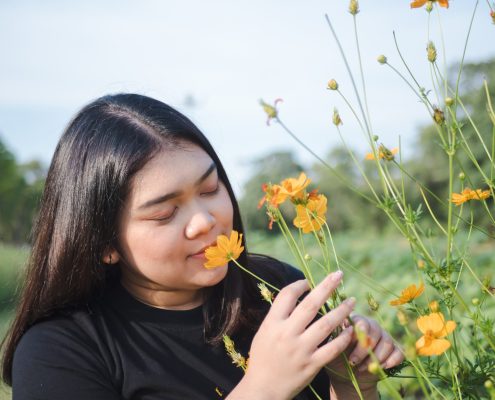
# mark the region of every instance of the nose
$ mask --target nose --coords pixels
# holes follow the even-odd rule
[[[203,210],[198,210],[193,214],[188,223],[185,230],[185,236],[189,239],[194,239],[202,234],[207,233],[215,226],[216,222],[215,218],[208,210],[202,209]]]

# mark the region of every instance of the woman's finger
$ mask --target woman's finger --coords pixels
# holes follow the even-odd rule
[[[308,294],[294,310],[290,316],[291,328],[296,333],[302,333],[315,317],[320,309],[326,302],[329,298],[331,294],[339,285],[343,275],[343,274],[340,270],[329,275]]]
[[[383,368],[386,369],[391,368],[400,364],[404,359],[404,355],[402,351],[399,347],[396,347],[387,359],[383,364]]]
[[[392,338],[385,332],[382,332],[382,336],[380,340],[376,346],[373,350],[376,357],[380,364],[384,365],[383,363],[385,362],[395,349],[395,345]]]
[[[288,318],[291,313],[296,305],[298,300],[309,288],[307,280],[298,280],[288,285],[281,290],[276,297],[267,315],[267,318],[271,318],[284,319]]]
[[[302,335],[312,347],[316,347],[332,333],[335,328],[342,325],[343,321],[347,318],[354,308],[356,302],[354,298],[348,298],[336,308],[319,319],[308,327]]]
[[[353,333],[353,327],[349,326],[341,332],[338,336],[316,350],[311,357],[314,362],[320,367],[328,364],[343,352],[349,345],[352,339]]]
[[[375,321],[362,317],[355,317],[354,320],[357,321],[355,325],[355,331],[361,331],[366,337],[366,343],[358,343],[354,349],[349,356],[350,363],[354,366],[360,364],[368,355],[368,351],[369,349],[373,350],[381,338],[382,334],[382,331],[380,327]]]

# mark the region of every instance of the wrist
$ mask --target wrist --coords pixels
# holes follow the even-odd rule
[[[273,394],[270,388],[266,387],[262,387],[254,383],[246,374],[230,393],[226,399],[227,400],[250,400],[254,399],[261,400],[288,400],[290,397],[284,397],[279,394],[281,393],[276,393],[275,389]]]

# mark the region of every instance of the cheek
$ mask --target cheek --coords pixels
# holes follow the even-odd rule
[[[177,232],[172,232],[164,227],[153,229],[143,229],[137,229],[127,232],[124,247],[130,262],[137,266],[157,262],[163,263],[163,259],[174,259],[176,254],[180,248],[178,241],[179,236]]]
[[[216,208],[219,221],[226,227],[233,230],[233,206],[230,198],[226,189],[224,188],[222,192],[223,195],[219,197]]]

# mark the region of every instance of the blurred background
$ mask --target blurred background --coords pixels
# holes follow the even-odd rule
[[[292,0],[186,1],[100,1],[90,0],[83,2],[1,0],[0,5],[0,223],[0,338],[4,335],[15,306],[16,290],[22,282],[22,271],[29,249],[29,234],[50,160],[65,125],[82,106],[103,94],[122,92],[135,92],[155,97],[179,109],[193,120],[208,137],[222,159],[241,204],[251,251],[264,252],[292,262],[276,232],[268,231],[266,214],[257,208],[262,182],[276,182],[305,170],[316,186],[329,197],[328,219],[337,236],[337,252],[365,274],[373,268],[374,277],[386,285],[390,268],[409,268],[412,262],[407,243],[392,232],[380,210],[369,206],[293,140],[276,122],[268,126],[259,99],[272,103],[277,97],[284,100],[278,105],[280,118],[310,147],[356,186],[363,185],[331,122],[334,107],[338,108],[345,125],[341,128],[347,142],[361,160],[370,148],[342,99],[326,88],[328,80],[334,77],[350,101],[355,101],[351,84],[325,18],[327,13],[339,36],[354,73],[358,73],[352,18],[347,11],[347,2],[325,1],[304,2]],[[387,67],[376,62],[377,55],[385,54],[391,64],[406,73],[395,47],[393,33],[417,81],[429,91],[432,81],[426,56],[428,14],[422,9],[410,10],[408,0],[377,2],[362,0],[358,17],[358,28],[374,132],[389,149],[400,145],[404,165],[441,198],[448,199],[445,157],[433,134],[431,117],[403,81]],[[466,104],[480,122],[484,135],[491,136],[491,126],[485,111],[486,98],[482,90],[483,78],[493,90],[495,75],[495,31],[486,2],[479,3],[467,49],[461,86]],[[446,76],[455,79],[476,1],[452,1],[449,9],[432,13],[430,35],[439,49],[444,40],[446,52],[438,56]],[[493,249],[480,235],[479,246],[472,249],[479,265],[488,267]],[[412,183],[407,184],[412,204],[421,202]],[[361,286],[358,279],[348,283],[348,292]],[[4,388],[0,396],[11,397]],[[361,287],[357,296],[366,297]]]

